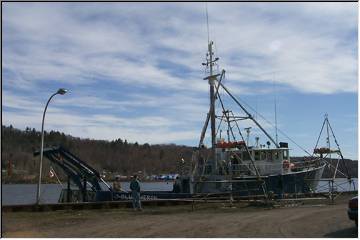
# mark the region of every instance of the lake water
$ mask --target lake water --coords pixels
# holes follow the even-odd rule
[[[27,204],[31,204],[36,202],[36,198],[37,184],[2,184],[1,188],[2,192],[2,205],[10,205]],[[41,184],[41,203],[57,203],[60,195],[61,190],[63,187],[59,184]],[[142,190],[147,191],[171,191],[173,187],[173,182],[142,182],[141,184]],[[336,179],[334,187],[336,187],[338,191],[353,191],[358,189],[358,178],[354,179],[354,184],[350,184],[346,182],[346,179]],[[318,185],[317,192],[329,192],[329,187],[328,182],[320,181]],[[129,192],[129,182],[122,182],[121,185],[124,190]]]
[[[37,184],[2,184],[2,205],[9,205],[30,204],[36,202]],[[59,199],[62,188],[66,188],[66,184],[62,186],[59,184],[41,184],[41,203],[57,203]],[[142,182],[141,187],[143,191],[172,191],[173,187],[173,182]],[[121,187],[126,191],[130,191],[129,185],[131,184],[128,182],[121,182]]]

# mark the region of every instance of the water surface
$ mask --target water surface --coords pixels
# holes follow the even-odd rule
[[[27,204],[31,204],[36,202],[36,198],[37,184],[2,184],[2,205],[10,205]],[[63,188],[60,184],[41,184],[41,203],[57,203],[60,196],[61,189]],[[143,191],[171,191],[173,188],[173,182],[142,182],[141,187]],[[358,179],[356,178],[352,180],[354,180],[354,184],[350,184],[344,179],[336,179],[334,186],[338,191],[353,191],[358,189]],[[317,188],[316,192],[329,192],[329,186],[328,182],[320,181]],[[129,182],[122,182],[121,185],[124,190],[129,192]],[[65,187],[67,186],[63,185],[65,189]]]

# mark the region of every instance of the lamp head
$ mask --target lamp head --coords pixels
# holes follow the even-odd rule
[[[68,90],[63,88],[59,88],[57,92],[57,94],[59,94],[64,95]]]

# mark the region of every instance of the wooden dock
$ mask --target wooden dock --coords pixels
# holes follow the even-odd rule
[[[248,197],[234,197],[232,201],[227,197],[221,196],[189,198],[183,199],[160,199],[142,200],[141,202],[143,206],[165,206],[188,205],[192,205],[193,209],[196,204],[207,203],[247,203],[250,205],[262,205],[273,206],[280,204],[295,202],[299,203],[314,202],[331,202],[332,200],[323,193],[317,193],[310,196],[301,195],[301,196],[278,199],[266,200],[262,197],[258,196]],[[8,205],[2,206],[2,212],[29,212],[34,211],[38,212],[45,211],[68,210],[104,209],[121,208],[132,208],[132,200],[122,200],[120,201],[112,201],[90,202],[62,203],[44,204]],[[349,196],[358,194],[357,190],[356,191],[342,192],[341,195],[349,195]]]

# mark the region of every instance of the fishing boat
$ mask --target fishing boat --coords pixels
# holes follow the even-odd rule
[[[209,40],[208,49],[204,65],[209,75],[204,78],[209,84],[210,106],[200,137],[199,144],[193,154],[189,172],[181,177],[176,184],[180,185],[180,193],[201,194],[212,194],[231,193],[235,195],[283,194],[288,193],[306,193],[314,191],[326,165],[321,157],[313,156],[293,163],[290,156],[290,150],[287,142],[279,142],[274,139],[238,98],[233,95],[223,82],[225,75],[225,70],[215,73],[214,68],[219,60],[215,55],[213,49],[213,42]],[[252,123],[253,128],[257,128],[267,138],[263,140],[256,136],[254,144],[250,144],[249,140],[252,127],[241,126],[242,122]],[[220,94],[220,90],[229,97],[238,108],[241,115],[235,114],[233,110],[227,109]],[[204,144],[205,136],[209,127],[211,142],[209,148]],[[226,132],[225,136],[221,136],[222,132]],[[217,102],[220,107],[216,110]]]

